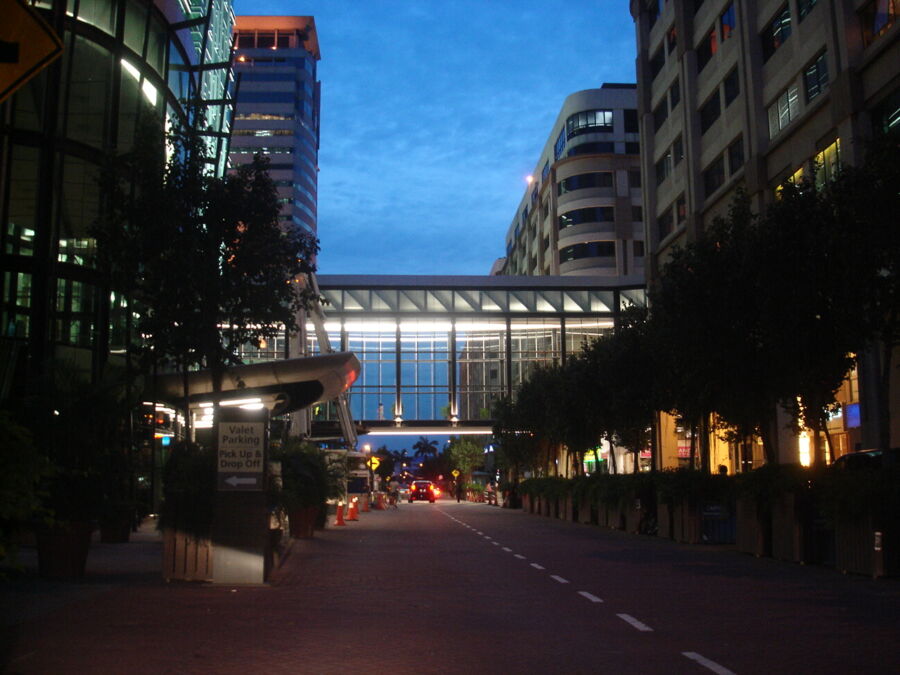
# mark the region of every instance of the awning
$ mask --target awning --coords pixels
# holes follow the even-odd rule
[[[326,355],[269,361],[229,367],[225,372],[222,384],[222,401],[255,397],[262,399],[263,404],[275,415],[282,414],[305,408],[317,402],[332,400],[351,386],[359,374],[360,363],[352,352],[340,352]],[[185,398],[183,374],[168,373],[157,377],[155,398],[176,405],[183,404]],[[194,404],[212,399],[213,385],[211,370],[201,370],[188,372],[188,401]]]

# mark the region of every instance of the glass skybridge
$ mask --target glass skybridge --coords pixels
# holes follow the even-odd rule
[[[351,416],[365,427],[392,433],[483,432],[490,429],[492,402],[511,394],[536,366],[563,362],[589,341],[612,329],[620,312],[629,305],[645,305],[644,287],[606,287],[598,277],[490,277],[317,275],[320,293],[327,299],[325,328],[333,349],[353,352],[361,363],[360,373],[348,395]],[[333,405],[321,404],[314,407],[313,422],[335,420]],[[305,331],[309,355],[320,353],[312,324]]]

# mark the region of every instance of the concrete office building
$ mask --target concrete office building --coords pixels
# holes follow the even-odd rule
[[[865,143],[900,122],[900,25],[897,0],[632,0],[630,6],[637,28],[638,103],[641,124],[648,281],[652,284],[674,247],[694,239],[715,216],[725,214],[737,188],[744,188],[757,212],[776,199],[776,189],[787,180],[806,174],[818,182],[827,180],[842,164],[860,163]],[[856,415],[833,419],[834,457],[858,445],[872,448],[873,442]],[[847,411],[857,410],[866,389],[862,371],[858,383],[855,372],[839,395]],[[797,438],[786,438],[781,444],[782,461],[798,461]],[[675,462],[675,447],[664,437],[662,454]],[[679,430],[678,451],[680,457],[686,441]]]
[[[491,271],[509,275],[533,275],[596,276],[605,284],[642,285],[644,278],[644,232],[641,201],[641,184],[636,86],[632,84],[605,84],[600,88],[577,92],[567,97],[545,144],[506,236],[506,258]]]
[[[189,124],[183,101],[200,98],[206,103],[211,165],[220,170],[224,167],[224,145],[230,117],[228,53],[233,16],[230,0],[195,2],[184,0],[93,0],[74,4],[56,0],[40,0],[32,5],[63,40],[64,53],[0,105],[0,213],[2,245],[0,288],[3,333],[0,386],[11,387],[40,382],[62,358],[96,372],[113,355],[125,352],[128,306],[125,296],[102,286],[92,263],[96,246],[90,230],[101,209],[99,169],[112,154],[127,152],[133,147],[139,115]]]
[[[316,66],[320,56],[314,18],[306,16],[237,16],[235,30],[235,69],[237,84],[235,119],[229,155],[234,166],[249,162],[257,151],[270,158],[270,174],[276,184],[281,204],[280,220],[312,235],[316,233],[320,85],[316,78]]]

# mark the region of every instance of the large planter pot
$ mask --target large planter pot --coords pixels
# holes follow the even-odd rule
[[[319,507],[315,506],[309,506],[307,507],[299,507],[290,511],[288,515],[289,520],[290,536],[293,538],[313,538],[319,514]]]
[[[166,581],[178,580],[189,581],[211,581],[213,577],[213,547],[211,541],[207,538],[202,538],[176,529],[163,529],[163,576]]]
[[[772,544],[772,528],[770,515],[762,512],[756,498],[742,496],[737,499],[736,506],[736,542],[738,550],[759,557],[770,555]]]
[[[620,502],[613,505],[606,505],[606,520],[605,525],[610,529],[620,530],[624,529],[624,512],[622,503]]]
[[[578,504],[577,517],[578,522],[582,524],[591,524],[591,507],[590,503],[586,498],[582,497]]]
[[[673,506],[672,522],[673,526],[673,538],[677,541],[682,543],[697,544],[701,542],[700,516],[698,507],[687,500],[678,500]]]
[[[528,494],[524,494],[521,496],[522,510],[526,513],[532,513],[532,497]]]
[[[92,522],[72,522],[70,523],[60,523],[50,527],[41,528],[37,533],[36,540],[38,555],[39,576],[46,579],[67,580],[76,580],[84,576],[91,537],[94,528]]]
[[[627,533],[637,534],[642,532],[642,524],[644,520],[645,512],[644,506],[641,500],[634,496],[629,496],[624,503],[624,528]]]
[[[866,513],[861,515],[840,514],[834,519],[835,531],[835,566],[840,572],[860,574],[873,577],[895,576],[900,575],[900,540],[894,523],[885,523],[888,527],[883,527],[877,524],[871,513]]]
[[[670,539],[674,539],[673,514],[673,510],[671,504],[660,499],[657,499],[657,536]]]
[[[795,493],[786,492],[778,495],[773,501],[771,519],[771,530],[772,534],[771,547],[772,558],[781,560],[800,563],[813,562],[811,548],[808,544],[810,536],[811,524],[811,515],[803,502]]]
[[[124,508],[117,512],[109,514],[100,520],[100,541],[103,543],[127,543],[130,539],[134,518],[134,510],[130,508]]]
[[[574,521],[574,514],[575,510],[573,497],[571,495],[567,495],[562,501],[559,516],[560,519],[570,522]]]

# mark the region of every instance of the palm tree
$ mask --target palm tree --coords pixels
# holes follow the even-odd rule
[[[424,456],[422,457],[436,456],[438,453],[438,442],[435,440],[430,440],[426,437],[423,436],[412,446],[415,451],[414,456],[417,457]]]

